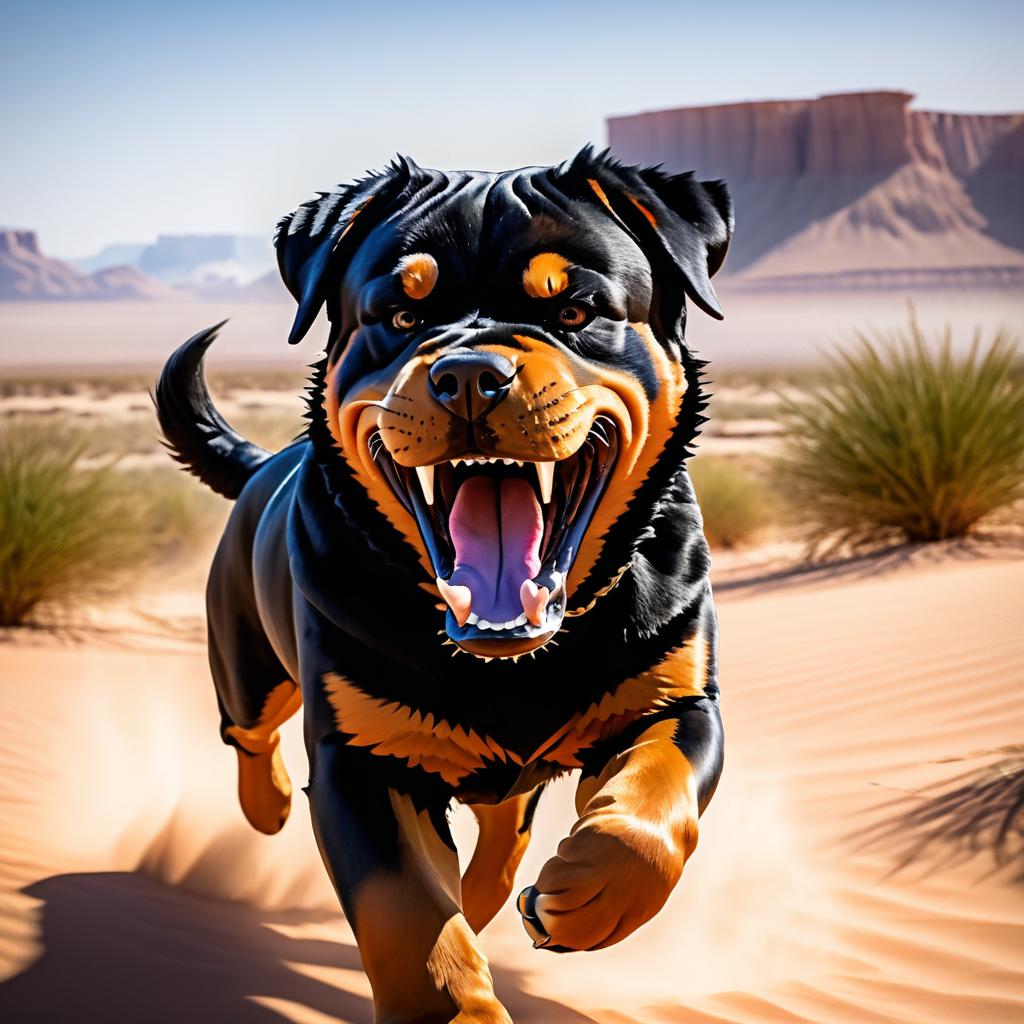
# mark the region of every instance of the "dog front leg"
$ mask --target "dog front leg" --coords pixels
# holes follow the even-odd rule
[[[445,818],[446,802],[435,799],[432,805],[375,781],[362,753],[358,763],[339,738],[320,741],[311,752],[311,778],[309,790],[314,827],[320,851],[355,934],[364,968],[373,990],[376,1024],[511,1024],[511,1019],[494,995],[487,960],[461,910],[458,861]]]
[[[721,767],[723,737],[716,698],[684,698],[664,712],[637,722],[621,737],[619,748],[599,766],[586,766],[575,798],[579,820],[541,871],[536,882],[519,896],[519,907],[526,929],[537,946],[561,952],[602,948],[618,942],[656,914],[668,898],[697,842],[698,816],[714,790]]]

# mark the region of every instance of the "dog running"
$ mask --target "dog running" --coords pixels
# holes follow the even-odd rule
[[[379,1022],[507,1022],[477,936],[510,896],[541,793],[552,778],[577,770],[576,821],[516,905],[536,948],[559,952],[601,949],[622,940],[661,909],[697,843],[698,818],[716,789],[724,758],[717,672],[717,631],[701,515],[685,466],[703,417],[702,367],[684,343],[688,306],[722,319],[711,278],[724,262],[734,223],[725,184],[623,164],[588,147],[564,164],[498,173],[426,171],[407,159],[304,204],[280,221],[275,241],[280,272],[298,307],[289,341],[300,342],[325,306],[330,331],[309,386],[307,430],[275,455],[245,440],[216,412],[205,383],[202,361],[219,328],[196,333],[165,364],[156,392],[158,420],[175,457],[209,488],[236,501],[209,573],[207,596],[210,663],[221,715],[221,737],[236,750],[240,806],[255,829],[275,834],[288,818],[293,790],[279,750],[279,726],[301,707],[309,764],[308,795],[316,841],[359,946]],[[446,817],[452,800],[470,805],[480,836],[463,877]]]

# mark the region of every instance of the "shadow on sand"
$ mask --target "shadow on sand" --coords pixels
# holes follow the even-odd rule
[[[1024,745],[1000,750],[1000,759],[984,767],[961,774],[953,779],[906,796],[889,805],[890,813],[874,827],[860,834],[860,848],[887,846],[895,851],[896,862],[890,874],[894,874],[915,865],[923,867],[926,874],[986,856],[990,858],[989,875],[1004,871],[1010,872],[1015,882],[1024,882]]]
[[[904,543],[890,546],[867,553],[784,565],[778,568],[753,569],[715,582],[714,589],[719,594],[732,592],[747,596],[826,581],[852,581],[885,575],[909,565],[941,564],[950,561],[971,561],[989,558],[1024,558],[1024,537],[1018,532],[978,533],[966,538],[932,543]]]
[[[287,1018],[252,997],[286,1001],[350,1024],[370,1024],[374,1018],[369,1000],[304,975],[303,965],[361,970],[358,950],[348,943],[283,936],[273,925],[302,925],[331,919],[320,913],[259,911],[244,905],[205,899],[129,872],[59,874],[26,888],[26,894],[40,901],[42,956],[21,973],[0,986],[0,1020],[23,1023],[73,1021],[89,1024],[173,1024],[225,1021],[234,1024],[278,1024]],[[592,1018],[523,991],[520,972],[496,969],[495,987],[516,1021],[550,1024],[587,1024]]]

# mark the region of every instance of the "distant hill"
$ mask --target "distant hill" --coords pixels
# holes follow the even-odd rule
[[[271,274],[276,277],[276,259],[270,239],[264,236],[227,234],[191,235],[161,234],[153,244],[120,243],[107,246],[92,256],[68,261],[77,269],[88,273],[118,265],[132,265],[150,278],[182,290],[188,294],[202,299],[251,301],[286,297],[283,288],[267,288],[261,279]]]
[[[142,252],[146,247],[146,243],[117,243],[106,246],[91,256],[80,258],[73,258],[66,260],[76,269],[87,274],[117,266],[134,265]]]
[[[1019,286],[1024,283],[1024,114],[992,115],[953,114],[910,110],[912,95],[904,92],[864,92],[797,100],[758,102],[676,109],[608,119],[609,144],[616,156],[629,162],[662,163],[670,170],[695,170],[701,178],[726,178],[736,202],[737,230],[725,271],[735,282],[751,287],[835,287],[976,284]]]
[[[30,230],[0,229],[0,300],[110,300],[168,298],[181,297],[183,293],[148,277],[136,268],[127,266],[111,267],[91,273],[83,273],[67,262],[47,256],[42,252],[36,233]]]

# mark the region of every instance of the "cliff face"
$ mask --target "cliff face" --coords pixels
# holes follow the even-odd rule
[[[1024,281],[1024,221],[1019,183],[1024,166],[1024,115],[964,115],[910,110],[911,94],[903,92],[867,92],[789,101],[776,101],[681,109],[609,119],[609,142],[617,157],[633,163],[663,163],[671,170],[695,170],[700,178],[726,178],[736,201],[737,232],[726,270],[747,281],[837,284],[915,281],[940,283],[974,277],[987,282]]]
[[[0,229],[0,300],[113,299],[163,298],[175,296],[176,292],[152,280],[133,267],[108,268],[93,274],[84,274],[65,262],[45,255],[41,250],[36,233],[28,230]]]

